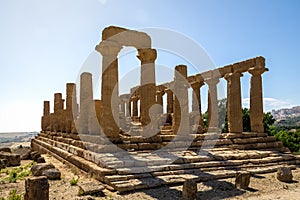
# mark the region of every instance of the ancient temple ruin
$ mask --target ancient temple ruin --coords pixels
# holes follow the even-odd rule
[[[44,101],[44,112],[42,118],[42,131],[32,142],[32,146],[35,150],[53,155],[60,160],[70,165],[75,166],[94,175],[100,181],[121,192],[137,189],[154,187],[171,184],[182,184],[185,180],[192,179],[198,182],[235,176],[237,172],[246,171],[254,174],[272,172],[284,165],[294,168],[299,162],[283,145],[273,137],[264,133],[263,116],[262,74],[268,70],[265,66],[265,59],[261,56],[190,76],[187,73],[187,66],[179,65],[174,68],[174,81],[159,85],[155,84],[155,62],[157,55],[156,49],[151,48],[151,38],[145,33],[117,27],[106,27],[102,33],[102,41],[94,48],[102,55],[102,69],[101,100],[93,99],[92,74],[87,72],[81,73],[79,86],[74,83],[66,83],[66,97],[64,101],[61,93],[54,93],[54,111],[50,113],[50,101]],[[140,85],[131,89],[129,94],[119,94],[118,83],[118,54],[123,46],[131,46],[136,48],[138,52],[137,56],[141,63]],[[240,78],[247,72],[251,75],[250,86],[250,110],[251,132],[243,132],[241,87]],[[218,98],[217,85],[221,79],[225,79],[227,83],[227,113],[229,133],[220,133],[218,110]],[[201,105],[201,88],[204,84],[208,86],[208,127],[204,127]],[[193,92],[192,99],[187,95],[190,87]],[[79,99],[77,99],[76,87],[80,87]],[[188,105],[191,101],[192,112],[189,112]],[[167,101],[162,101],[165,94]]]

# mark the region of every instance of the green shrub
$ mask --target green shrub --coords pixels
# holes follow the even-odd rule
[[[15,183],[17,179],[17,172],[13,170],[9,173],[9,179],[8,179],[10,183]]]
[[[76,179],[74,178],[70,180],[70,185],[72,186],[77,185],[79,178]]]
[[[11,191],[10,191],[9,195],[7,199],[8,200],[21,200],[22,199],[22,195],[20,195],[16,193],[16,189],[15,189]]]

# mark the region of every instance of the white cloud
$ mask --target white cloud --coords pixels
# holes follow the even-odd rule
[[[273,98],[269,98],[269,97],[263,99],[264,105],[264,111],[268,111],[267,112],[272,110],[275,109],[275,110],[283,108],[290,108],[297,105],[288,100],[281,100]],[[244,98],[242,101],[243,107],[245,107],[249,108],[250,104],[250,99],[248,98]]]

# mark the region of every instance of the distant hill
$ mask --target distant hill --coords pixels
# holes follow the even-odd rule
[[[38,132],[12,132],[10,133],[0,133],[0,146],[5,143],[20,142],[29,142],[32,138],[38,134]]]
[[[300,117],[300,106],[296,106],[291,108],[287,108],[276,110],[272,110],[271,114],[272,114],[276,121],[280,121],[282,120],[289,119],[293,118]]]

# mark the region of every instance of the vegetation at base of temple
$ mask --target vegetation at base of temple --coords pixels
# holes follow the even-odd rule
[[[12,189],[14,190],[10,191],[9,196],[8,195],[7,200],[17,200],[21,200],[23,195],[21,194],[17,194],[17,193],[16,189]],[[6,200],[4,197],[0,197],[0,200]]]
[[[268,113],[264,113],[264,117],[263,121],[264,127],[265,132],[271,135],[275,136],[276,139],[283,142],[284,146],[288,147],[291,151],[297,154],[300,154],[300,126],[296,123],[300,121],[300,116],[299,119],[288,119],[281,123],[274,124],[275,120],[269,111]],[[218,100],[218,104],[219,122],[219,127],[221,127],[223,133],[228,132],[228,125],[226,109],[227,99]],[[250,113],[248,108],[243,108],[242,112],[243,124],[243,132],[251,132],[250,119]],[[208,125],[208,112],[203,113],[204,125],[206,128]]]
[[[0,184],[9,183],[14,183],[18,180],[21,180],[30,175],[31,175],[31,170],[30,170],[32,166],[36,164],[37,163],[33,161],[23,166],[15,167],[10,170],[6,168],[1,170],[0,173],[6,174],[7,175],[0,179]]]
[[[74,178],[70,180],[70,185],[72,186],[77,185],[79,178]]]

